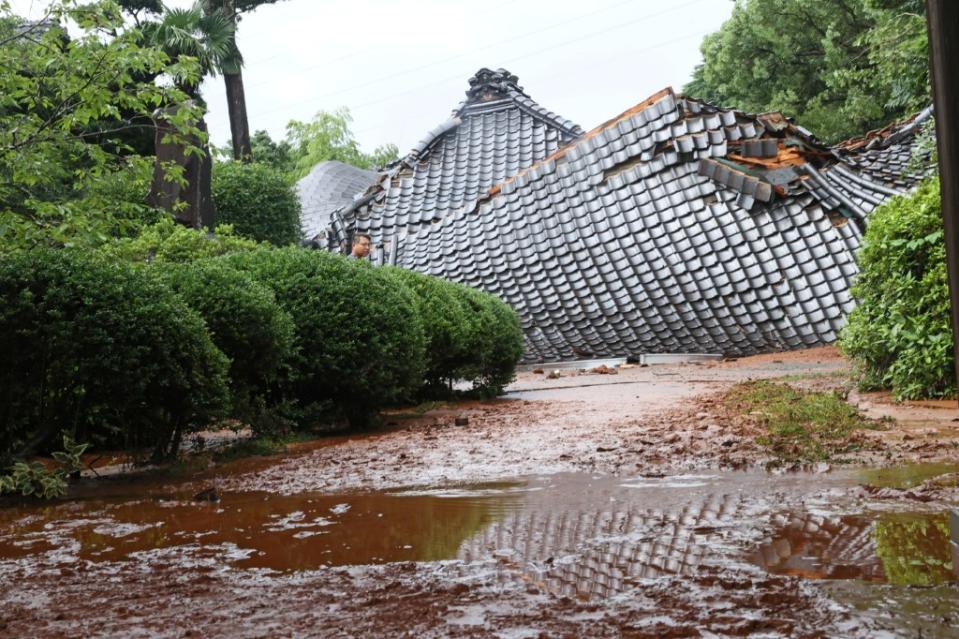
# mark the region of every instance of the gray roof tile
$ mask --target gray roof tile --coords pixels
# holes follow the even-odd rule
[[[849,143],[833,151],[833,160],[805,131],[769,114],[750,116],[663,92],[588,134],[532,103],[508,73],[483,71],[472,80],[468,99],[454,115],[461,121],[417,147],[416,162],[398,163],[384,177],[384,189],[351,220],[357,228],[372,228],[378,240],[404,236],[420,225],[419,233],[401,241],[396,261],[401,266],[474,285],[502,295],[521,314],[526,333],[527,360],[565,359],[585,350],[597,356],[676,351],[745,354],[828,343],[834,340],[854,302],[848,290],[857,270],[852,254],[858,247],[862,231],[836,214],[852,207],[866,214],[879,202],[915,183],[918,176],[904,172],[914,136],[893,128],[878,142]],[[814,167],[792,162],[777,168],[788,137],[818,149]],[[704,149],[708,140],[713,159],[697,160],[691,150]],[[410,193],[396,192],[403,179],[415,186]],[[518,167],[533,167],[514,175]]]

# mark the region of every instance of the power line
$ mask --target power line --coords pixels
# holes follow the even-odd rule
[[[456,80],[461,81],[463,76],[457,75],[443,80],[400,93],[351,107],[351,111],[355,111],[400,97],[412,93],[428,88]],[[704,34],[700,31],[695,32],[660,42],[656,44],[630,51],[630,54],[637,54],[647,52],[685,40],[697,37],[701,38]],[[380,128],[380,126],[364,128],[353,133],[359,135]],[[527,55],[511,59],[508,62],[516,61],[530,56]],[[553,77],[559,74],[553,74],[545,77]]]
[[[433,63],[384,76],[363,84],[338,91],[318,96],[312,96],[308,99],[253,113],[251,117],[266,115],[295,106],[309,102],[317,102],[361,88],[374,85],[384,80],[414,72],[456,59],[466,57],[479,51],[511,41],[507,40],[483,47],[464,54],[448,58],[439,63]],[[504,62],[513,62],[524,59],[549,51],[604,35],[610,32],[630,26],[639,22],[706,1],[707,0],[691,0],[684,3],[659,12],[644,15],[571,40],[567,40],[552,46],[538,49],[533,52],[512,58]],[[461,74],[434,82],[356,106],[354,110],[363,108],[448,82],[455,79],[462,79]],[[660,44],[649,48],[657,48],[664,45]],[[682,36],[679,40],[684,39],[691,36]]]

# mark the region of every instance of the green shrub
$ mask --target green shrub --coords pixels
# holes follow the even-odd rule
[[[394,267],[383,267],[383,271],[413,292],[422,321],[426,338],[426,396],[449,395],[449,383],[456,380],[468,380],[481,395],[496,395],[514,378],[515,368],[523,352],[523,337],[518,316],[512,309],[493,295],[438,278]]]
[[[456,285],[442,279],[395,267],[383,267],[382,271],[397,280],[401,286],[406,286],[413,294],[424,330],[426,359],[425,379],[427,384],[427,394],[435,393],[444,394],[450,381],[458,378],[461,369],[469,362],[472,355],[469,351],[470,322],[461,299],[461,293]]]
[[[245,164],[237,162],[224,162],[214,165],[212,184],[212,192],[218,222],[233,225],[237,233],[246,237],[280,246],[296,243],[301,239],[300,216],[300,205],[294,187],[287,183],[282,173],[265,164]]]
[[[379,405],[410,396],[422,383],[424,367],[424,341],[422,325],[411,293],[407,288],[397,286],[394,279],[368,264],[349,260],[342,256],[299,248],[286,248],[234,254],[221,258],[229,265],[247,272],[258,281],[273,288],[277,301],[292,317],[296,328],[297,352],[293,359],[291,378],[284,389],[288,397],[297,401],[305,411],[330,402],[356,425],[363,425]]]
[[[204,319],[213,342],[230,360],[229,373],[232,402],[232,416],[250,423],[256,431],[269,430],[268,424],[272,421],[271,411],[279,400],[273,388],[283,374],[293,352],[294,324],[289,315],[279,307],[271,289],[254,281],[248,274],[235,270],[220,262],[206,260],[188,264],[156,265],[169,285]]]
[[[524,351],[523,333],[518,315],[496,296],[462,285],[455,285],[459,293],[461,304],[469,321],[467,325],[467,347],[468,359],[461,364],[457,371],[457,377],[472,381],[476,389],[485,395],[493,395],[501,393],[504,387],[514,379],[516,366]]]
[[[36,251],[0,256],[0,407],[0,462],[49,448],[61,431],[76,439],[100,445],[134,447],[151,446],[158,458],[175,452],[183,432],[205,425],[211,417],[220,415],[227,402],[227,359],[211,342],[202,319],[171,290],[142,269],[122,263],[111,263],[72,251]]]
[[[866,388],[891,388],[899,399],[953,395],[956,391],[946,262],[938,178],[925,182],[910,196],[894,198],[872,214],[859,259],[861,270],[853,291],[859,302],[841,336],[840,347],[858,362],[863,372],[862,385]]]
[[[229,225],[218,226],[214,235],[205,231],[188,228],[176,223],[172,218],[166,216],[154,224],[143,228],[136,237],[123,239],[104,245],[99,251],[110,258],[134,262],[166,262],[185,263],[235,252],[255,250],[259,245],[255,241],[237,236]]]
[[[68,479],[74,473],[78,474],[82,467],[81,457],[90,444],[78,444],[68,435],[63,435],[63,450],[54,452],[53,457],[56,465],[50,468],[38,462],[16,461],[5,475],[0,475],[0,493],[16,493],[26,497],[39,497],[45,499],[50,499],[64,495],[67,489]]]

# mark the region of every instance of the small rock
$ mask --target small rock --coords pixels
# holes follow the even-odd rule
[[[220,501],[220,496],[216,487],[210,487],[192,496],[194,501],[201,501],[215,503]]]
[[[547,377],[549,379],[558,379],[563,376],[559,370],[552,370]]]
[[[470,423],[468,417],[462,416],[460,417],[456,417],[454,422],[455,426],[466,426]]]
[[[544,369],[540,368],[536,368],[532,370],[533,375],[534,374],[544,374]]]

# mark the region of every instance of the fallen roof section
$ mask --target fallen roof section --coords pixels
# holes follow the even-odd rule
[[[915,185],[922,172],[910,171],[904,159],[912,156],[918,127],[896,127],[878,143],[829,149],[780,114],[746,114],[677,95],[667,89],[535,162],[521,168],[474,199],[464,197],[462,205],[426,214],[432,223],[403,234],[402,224],[388,225],[385,218],[355,218],[354,227],[384,236],[387,228],[394,231],[391,260],[400,266],[470,285],[499,295],[521,314],[526,338],[526,360],[562,360],[579,357],[605,357],[664,352],[707,352],[741,355],[827,344],[835,340],[854,304],[849,288],[858,271],[855,256],[869,212],[886,199]],[[453,178],[466,179],[466,167],[452,166]],[[421,169],[429,175],[429,160]]]
[[[305,237],[314,238],[318,235],[325,233],[331,224],[331,214],[335,211],[351,204],[355,195],[364,191],[373,184],[377,177],[377,172],[362,169],[337,161],[326,161],[318,164],[305,176],[297,182],[297,192],[301,207],[301,226]]]

